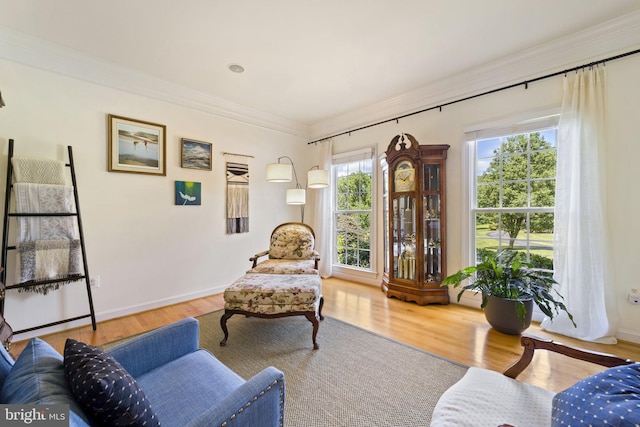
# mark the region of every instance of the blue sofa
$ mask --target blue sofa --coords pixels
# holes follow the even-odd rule
[[[285,385],[283,373],[271,366],[246,381],[220,362],[209,352],[199,348],[199,322],[193,318],[187,318],[134,338],[104,351],[109,356],[113,357],[135,380],[144,393],[162,426],[283,426],[284,413]],[[64,357],[42,340],[34,338],[28,344],[16,361],[0,346],[0,404],[70,404],[70,426],[92,426],[91,416],[85,413],[72,392],[65,375]]]

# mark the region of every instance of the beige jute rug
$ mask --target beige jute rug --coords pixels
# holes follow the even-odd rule
[[[220,360],[244,378],[249,378],[268,366],[274,366],[284,372],[286,389],[285,426],[298,427],[357,426],[429,426],[433,409],[440,395],[463,376],[468,368],[437,356],[329,317],[321,322],[318,334],[319,350],[313,350],[311,336],[312,324],[302,316],[273,319],[249,318],[235,314],[228,322],[229,336],[227,346],[221,347],[219,343],[223,336],[219,321],[223,310],[200,316],[201,347],[208,349]]]

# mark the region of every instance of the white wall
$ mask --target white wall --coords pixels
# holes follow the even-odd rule
[[[287,184],[267,184],[265,180],[266,163],[276,162],[278,156],[289,155],[300,171],[306,170],[310,148],[300,138],[66,77],[0,59],[2,93],[7,105],[0,110],[0,179],[5,189],[8,139],[15,139],[15,155],[35,156],[66,160],[66,145],[72,145],[73,149],[90,274],[100,276],[101,287],[92,289],[98,320],[105,319],[219,292],[248,269],[250,256],[267,248],[271,231],[278,223],[300,220],[300,211],[283,203]],[[167,177],[107,172],[107,114],[114,114],[167,125]],[[45,296],[8,291],[5,315],[15,330],[88,313],[86,292],[82,283],[67,286],[61,291]],[[250,233],[227,235],[225,228],[225,158],[222,151],[255,156],[250,159]],[[213,146],[213,172],[180,168],[180,141],[182,137],[211,142]],[[175,206],[173,183],[177,180],[202,182],[202,206]],[[50,331],[41,330],[32,334],[19,335],[20,339]],[[10,281],[13,277],[12,268],[8,268]]]
[[[317,151],[301,138],[31,68],[0,59],[1,89],[7,105],[0,113],[0,182],[4,183],[8,138],[16,139],[16,154],[66,159],[66,145],[73,145],[91,276],[100,275],[101,287],[93,290],[98,320],[114,317],[218,292],[247,270],[249,256],[266,248],[272,227],[284,221],[299,221],[300,209],[283,204],[286,184],[266,184],[264,166],[283,154],[292,157],[301,176],[313,163]],[[376,145],[378,154],[383,153],[392,137],[401,132],[413,134],[421,144],[451,144],[447,163],[448,237],[448,271],[463,268],[462,151],[464,132],[494,124],[506,124],[560,108],[562,79],[558,77],[531,84],[528,90],[520,87],[426,113],[334,138],[334,153]],[[635,183],[640,182],[640,169],[636,165],[640,150],[635,126],[640,100],[640,86],[635,82],[640,70],[640,57],[636,56],[608,63],[609,151],[606,165],[611,245],[615,274],[611,279],[615,286],[621,321],[618,337],[640,342],[640,306],[631,306],[625,299],[630,287],[640,287],[636,270],[640,225],[635,217],[640,208]],[[107,172],[107,117],[109,113],[167,125],[167,177]],[[86,312],[85,290],[76,284],[46,297],[9,291],[5,314],[16,330]],[[225,180],[223,151],[253,155],[250,161],[250,233],[235,235],[225,235]],[[207,141],[214,144],[213,172],[181,169],[179,163],[181,136]],[[202,181],[202,207],[174,206],[174,180]],[[310,194],[304,222],[312,223],[313,202]],[[364,281],[380,284],[380,272]],[[382,268],[382,250],[378,250],[378,267]],[[381,233],[381,216],[376,223]]]
[[[463,222],[465,218],[462,201],[463,191],[463,144],[465,132],[497,125],[508,125],[520,120],[537,117],[547,112],[559,112],[562,92],[562,76],[530,84],[528,89],[520,87],[446,107],[440,112],[436,110],[401,119],[398,125],[393,122],[334,138],[334,152],[342,152],[375,144],[379,154],[384,152],[392,138],[401,132],[410,133],[422,144],[451,144],[447,162],[447,241],[448,269],[450,273],[465,266],[463,239]],[[608,161],[602,166],[608,169],[607,188],[611,245],[615,274],[611,279],[616,291],[620,320],[618,338],[640,342],[640,306],[633,306],[625,300],[631,287],[640,288],[636,267],[639,253],[640,229],[637,213],[640,209],[637,185],[640,180],[640,145],[638,138],[637,122],[640,109],[640,86],[637,82],[637,77],[640,73],[640,57],[636,56],[607,63],[608,81],[609,140]],[[382,266],[382,253],[378,250],[378,265]],[[450,292],[453,302],[458,290]],[[378,222],[378,232],[382,230],[381,217]],[[471,302],[479,306],[478,300],[471,298]],[[378,272],[378,284],[381,278]]]
[[[640,277],[636,268],[639,262],[640,222],[637,217],[640,210],[640,192],[638,186],[640,182],[640,139],[638,135],[638,120],[640,112],[640,85],[637,78],[640,73],[640,57],[636,56],[607,64],[608,105],[609,145],[607,164],[607,199],[609,219],[610,245],[612,253],[613,280],[615,284],[620,318],[619,337],[640,342],[640,306],[630,304],[626,299],[631,288],[640,288]]]

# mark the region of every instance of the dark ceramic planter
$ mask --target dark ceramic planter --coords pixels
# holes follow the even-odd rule
[[[524,301],[526,311],[524,324],[518,316],[516,308],[516,301],[489,296],[487,304],[484,309],[486,319],[493,328],[500,332],[511,335],[519,335],[530,326],[533,310],[533,300]]]

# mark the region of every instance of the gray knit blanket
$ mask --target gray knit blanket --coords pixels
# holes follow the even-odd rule
[[[51,290],[57,290],[61,284],[70,283],[77,280],[69,277],[75,275],[80,275],[83,270],[81,263],[81,248],[79,239],[72,240],[43,240],[19,243],[16,246],[17,252],[16,273],[19,283],[29,283],[33,285],[21,290],[46,294]],[[52,279],[70,279],[59,282],[44,284],[38,282]]]

